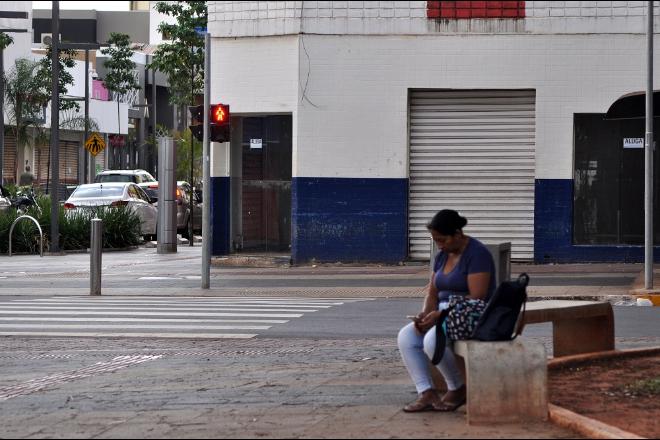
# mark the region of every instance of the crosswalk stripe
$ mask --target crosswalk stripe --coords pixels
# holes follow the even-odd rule
[[[77,324],[59,324],[57,325],[49,325],[48,329],[101,329],[108,330],[115,329],[119,330],[128,329],[172,329],[172,326],[164,325],[126,325],[124,324],[120,326],[116,325],[105,325],[93,324],[89,325]],[[226,325],[200,325],[196,326],[192,325],[177,325],[176,330],[268,330],[272,326],[259,326],[237,325],[232,326]],[[0,328],[15,328],[20,329],[39,328],[43,328],[42,324],[0,324]]]
[[[130,303],[171,304],[241,304],[294,306],[307,307],[319,307],[323,306],[330,307],[345,304],[341,301],[327,302],[305,301],[284,301],[262,300],[249,300],[243,299],[231,300],[227,299],[219,300],[213,299],[205,301],[197,299],[188,300],[187,298],[164,300],[160,299],[154,300],[146,299],[142,297],[133,301],[129,299],[101,298],[91,298],[87,297],[82,299],[62,298],[35,299],[33,300],[16,300],[11,302],[29,302],[48,303],[52,302],[67,303],[78,303],[82,302],[110,304],[111,303],[121,303],[125,304]]]
[[[239,304],[225,303],[194,304],[178,303],[159,303],[137,302],[133,303],[129,302],[120,302],[104,303],[92,301],[84,301],[73,303],[57,301],[41,302],[37,303],[26,301],[18,301],[2,307],[23,305],[32,307],[45,306],[49,307],[58,306],[101,306],[105,307],[110,306],[131,306],[150,307],[154,306],[165,307],[207,308],[211,307],[216,308],[221,308],[244,307],[251,306],[252,308],[257,307],[266,307],[278,309],[285,309],[289,308],[304,311],[316,311],[313,309],[327,309],[333,307],[324,305],[320,306],[296,305],[264,304],[247,304],[243,303]]]
[[[99,332],[81,332],[77,333],[73,332],[50,332],[42,331],[40,332],[0,332],[0,336],[29,336],[52,337],[94,337],[105,338],[109,337],[116,338],[120,337],[135,338],[152,338],[156,337],[161,338],[198,339],[250,339],[256,337],[257,334],[216,333],[137,333],[121,332],[117,333]]]
[[[152,312],[135,312],[131,310],[127,310],[124,312],[116,312],[112,311],[108,312],[95,310],[96,311],[63,311],[59,310],[45,311],[4,310],[0,309],[0,315],[7,314],[54,315],[108,315],[119,316],[123,315],[134,316],[184,316],[207,317],[253,317],[282,318],[300,318],[304,314],[296,314],[250,313],[204,313],[188,312],[184,313],[168,312],[150,313]]]
[[[180,296],[176,297],[168,296],[124,296],[116,295],[110,296],[92,297],[88,296],[56,296],[48,298],[35,298],[34,301],[40,301],[52,299],[56,299],[64,301],[79,301],[85,299],[92,299],[96,301],[134,300],[175,301],[230,301],[234,302],[245,301],[273,301],[277,302],[284,301],[290,301],[299,303],[328,304],[341,304],[349,302],[354,302],[373,301],[373,298],[314,298],[276,297],[256,297],[252,296],[248,297],[220,296]]]
[[[216,339],[244,339],[256,337],[260,331],[267,331],[277,324],[285,324],[296,318],[300,318],[307,314],[358,301],[363,299],[317,299],[254,297],[179,297],[119,296],[94,298],[82,297],[58,297],[27,299],[19,299],[0,304],[0,335],[59,337],[102,337]]]
[[[5,305],[0,308],[0,313],[7,310],[51,310],[99,310],[99,307],[93,306],[61,306],[23,305]],[[241,308],[208,306],[201,309],[202,310],[224,311],[233,312],[249,312],[254,310],[254,308]],[[315,312],[319,310],[313,309],[306,310],[296,309],[261,309],[260,307],[259,312],[279,312],[288,313]],[[144,306],[137,308],[133,307],[129,310],[171,311],[173,307],[153,307]],[[178,307],[173,309],[182,312],[201,310],[200,308]],[[105,306],[102,310],[126,310],[126,307],[109,307]]]
[[[219,319],[215,320],[211,319],[184,319],[172,318],[162,319],[140,318],[110,318],[94,317],[94,322],[147,322],[186,323],[225,323],[229,324],[233,323],[240,324],[250,323],[273,324],[284,324],[289,322],[289,320],[227,320]],[[60,318],[49,318],[41,316],[37,317],[4,317],[0,316],[0,322],[22,321],[57,322],[67,321],[80,322],[88,322],[91,318],[76,318],[72,317]]]

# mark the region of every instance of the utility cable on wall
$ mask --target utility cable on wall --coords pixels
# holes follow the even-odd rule
[[[300,40],[307,59],[308,66],[307,75],[304,87],[303,88],[299,79],[299,87],[302,88],[302,93],[301,100],[307,101],[311,105],[316,108],[320,108],[315,104],[307,97],[306,93],[309,83],[310,76],[311,72],[311,59],[305,45],[305,40],[304,42],[305,35],[303,25],[304,27],[304,1],[301,1],[300,18],[300,28],[299,30]]]

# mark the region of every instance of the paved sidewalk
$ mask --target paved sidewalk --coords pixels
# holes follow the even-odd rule
[[[372,339],[346,341],[261,339],[246,341],[179,342],[177,347],[161,341],[140,341],[106,340],[101,348],[89,340],[60,340],[58,349],[59,361],[53,358],[47,342],[31,339],[29,353],[20,350],[26,341],[0,339],[0,358],[3,362],[3,388],[9,378],[22,395],[3,401],[0,416],[0,437],[7,438],[372,438],[574,438],[575,434],[549,423],[472,427],[466,424],[464,407],[455,413],[404,414],[400,408],[417,397],[392,340]],[[110,373],[101,372],[118,355],[133,357],[154,356],[151,360]],[[30,394],[21,378],[46,377],[44,390]],[[32,355],[30,374],[26,376],[19,359]],[[13,353],[13,362],[3,359]]]
[[[422,297],[429,275],[427,263],[411,263],[401,266],[367,265],[359,266],[336,264],[310,265],[298,267],[250,267],[212,266],[211,290],[201,290],[201,246],[191,248],[183,246],[176,254],[158,255],[154,249],[143,248],[124,252],[105,252],[103,256],[103,295],[139,295],[160,294],[182,296],[245,296],[254,295],[328,297]],[[636,301],[628,292],[644,266],[637,264],[515,265],[511,268],[513,276],[523,272],[528,272],[532,280],[528,290],[531,298],[596,299],[608,300],[616,304],[629,304]],[[79,253],[62,256],[47,256],[43,258],[34,255],[0,256],[0,295],[89,295],[89,255]]]

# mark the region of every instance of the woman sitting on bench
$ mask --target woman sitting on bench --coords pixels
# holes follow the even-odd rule
[[[495,289],[495,267],[493,259],[487,248],[479,241],[464,234],[462,230],[468,222],[455,211],[446,209],[438,212],[427,226],[440,252],[435,257],[433,272],[425,299],[423,310],[413,320],[414,322],[401,329],[398,336],[398,346],[404,363],[417,389],[418,399],[404,407],[404,412],[437,411],[446,412],[455,410],[466,402],[466,389],[463,377],[457,366],[455,356],[448,343],[438,367],[447,384],[448,392],[441,397],[434,387],[430,368],[435,368],[429,361],[433,356],[436,343],[435,325],[440,315],[440,310],[447,307],[450,296],[459,295],[487,301]]]

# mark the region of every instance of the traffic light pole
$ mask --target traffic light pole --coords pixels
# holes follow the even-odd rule
[[[210,176],[210,158],[209,125],[210,89],[211,68],[210,57],[211,59],[210,41],[210,35],[207,31],[205,34],[205,58],[204,81],[204,108],[203,147],[202,157],[203,159],[203,206],[202,233],[204,237],[202,241],[202,289],[210,289],[210,264],[211,256],[212,226],[210,222],[211,189]]]

